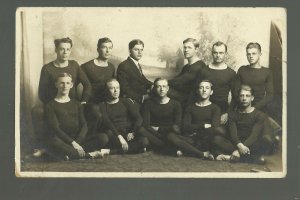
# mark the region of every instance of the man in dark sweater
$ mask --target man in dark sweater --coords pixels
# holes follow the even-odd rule
[[[70,91],[73,86],[72,77],[69,73],[61,73],[55,80],[55,85],[58,91],[56,96],[53,100],[48,102],[45,107],[45,113],[47,125],[47,130],[48,134],[45,135],[45,142],[49,148],[49,152],[60,158],[70,159],[87,158],[103,157],[103,153],[99,150],[107,144],[108,140],[107,136],[103,134],[100,134],[95,137],[86,138],[87,131],[87,127],[83,112],[82,105],[74,99],[70,99],[69,94]]]
[[[239,106],[237,111],[234,111],[229,114],[229,125],[230,139],[226,139],[226,138],[219,135],[214,137],[213,143],[219,152],[216,160],[230,160],[237,161],[241,160],[246,161],[256,161],[260,163],[264,163],[264,158],[261,156],[271,147],[271,142],[267,136],[263,133],[264,129],[264,122],[266,119],[266,115],[254,107],[251,104],[254,99],[253,91],[251,87],[247,85],[241,85],[241,86],[238,92],[239,96]]]
[[[146,150],[147,145],[148,147],[148,139],[141,134],[144,130],[142,127],[142,118],[137,108],[132,100],[128,98],[119,98],[120,92],[120,87],[119,82],[115,79],[110,79],[106,84],[106,101],[100,103],[100,109],[103,115],[103,130],[109,138],[109,148],[107,152],[108,154],[117,153],[140,153]]]
[[[182,115],[180,103],[172,99],[167,96],[169,88],[167,80],[162,78],[157,78],[154,82],[153,94],[152,98],[145,102],[143,106],[143,123],[148,132],[141,133],[149,139],[151,145],[155,148],[159,148],[160,150],[168,145],[171,149],[177,150],[177,155],[181,155],[183,150],[183,153],[189,154],[201,158],[207,158],[214,159],[209,152],[203,152],[194,147],[190,142],[186,141],[184,137],[181,134],[180,125],[181,127],[181,119]]]
[[[228,67],[225,62],[225,58],[227,53],[227,45],[222,42],[215,42],[212,47],[212,52],[213,62],[207,66],[202,67],[200,71],[197,76],[198,81],[207,79],[211,81],[214,87],[214,91],[210,99],[210,100],[221,108],[221,124],[225,124],[228,119],[228,114],[229,110],[232,110],[233,106],[233,101],[236,99],[235,94],[235,89],[236,75],[235,71]],[[228,100],[229,95],[230,91],[232,95],[230,106]]]
[[[85,106],[85,114],[88,124],[89,134],[93,135],[97,133],[97,129],[102,123],[102,119],[98,104],[99,102],[103,102],[105,99],[105,84],[107,81],[115,76],[115,69],[113,65],[108,61],[111,55],[113,47],[113,43],[109,38],[105,37],[98,40],[97,47],[98,57],[87,62],[82,64],[81,68],[87,76],[92,86],[91,96],[88,102]]]
[[[273,80],[271,70],[260,65],[260,58],[262,54],[261,51],[261,47],[259,43],[249,43],[246,48],[248,63],[249,61],[249,65],[243,66],[240,67],[237,73],[237,89],[242,84],[246,84],[253,88],[254,93],[254,97],[253,106],[260,110],[265,111],[267,104],[271,102],[273,98]]]
[[[196,93],[197,97],[197,101],[189,105],[186,109],[184,114],[183,123],[183,129],[186,136],[192,139],[192,143],[199,149],[203,151],[212,151],[211,146],[211,141],[214,136],[219,133],[217,128],[220,126],[220,108],[215,104],[210,101],[210,98],[213,93],[212,84],[209,80],[202,80],[198,85],[198,89]]]
[[[72,45],[72,40],[69,38],[62,38],[54,40],[56,56],[56,60],[50,62],[42,67],[40,77],[39,83],[38,94],[40,99],[44,105],[53,100],[57,93],[57,89],[55,86],[55,79],[59,74],[64,73],[68,73],[72,75],[74,86],[70,90],[70,99],[77,99],[77,84],[82,83],[83,87],[83,91],[82,96],[80,100],[82,104],[87,102],[89,98],[91,91],[91,86],[89,81],[84,72],[80,68],[77,62],[73,60],[68,60],[71,53]],[[33,123],[37,137],[38,138],[41,136],[45,129],[44,125],[44,106],[35,106],[32,110],[32,117]],[[42,152],[38,151],[33,155],[40,155]]]
[[[196,39],[190,38],[189,38],[183,41],[183,51],[184,55],[188,62],[188,64],[183,67],[181,73],[174,78],[168,81],[169,83],[170,89],[168,94],[170,98],[172,98],[178,101],[184,106],[186,105],[188,97],[196,83],[196,77],[199,72],[201,68],[205,66],[204,62],[200,60],[197,54],[199,51],[199,43]]]
[[[129,44],[129,50],[130,54],[128,58],[119,65],[117,71],[117,78],[120,84],[121,88],[121,96],[125,97],[130,98],[140,104],[145,100],[149,98],[150,89],[153,83],[147,79],[144,75],[141,66],[139,62],[143,55],[144,45],[143,41],[138,39],[134,39]]]

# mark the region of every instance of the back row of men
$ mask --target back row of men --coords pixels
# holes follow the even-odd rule
[[[273,83],[271,71],[260,65],[261,47],[258,43],[249,43],[246,48],[249,65],[240,67],[237,74],[225,62],[228,47],[222,42],[217,42],[212,45],[212,52],[213,62],[207,66],[197,55],[199,50],[199,42],[195,39],[189,38],[183,41],[183,53],[188,62],[183,68],[180,74],[170,80],[158,77],[153,83],[146,78],[139,63],[143,55],[144,43],[140,40],[132,40],[129,44],[129,57],[118,66],[116,74],[113,65],[108,61],[113,47],[112,41],[108,38],[100,38],[97,45],[98,57],[83,64],[80,68],[77,62],[69,59],[72,46],[72,40],[68,38],[54,40],[57,59],[43,66],[41,73],[39,85],[39,96],[45,107],[47,127],[48,133],[43,137],[51,151],[72,158],[101,156],[108,153],[128,152],[135,153],[145,151],[146,148],[157,149],[205,158],[222,160],[257,159],[269,148],[273,141],[268,119],[264,113],[267,105],[273,99]],[[83,86],[83,90],[80,104],[75,100],[77,96],[77,86],[81,82]],[[227,101],[230,92],[232,96],[231,102]],[[35,109],[35,113],[45,108]]]

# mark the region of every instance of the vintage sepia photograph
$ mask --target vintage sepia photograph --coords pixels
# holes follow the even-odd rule
[[[284,178],[287,172],[287,12],[285,8],[209,7],[62,7],[21,7],[16,10],[16,40],[15,133],[15,173],[17,177],[76,177],[189,178]]]

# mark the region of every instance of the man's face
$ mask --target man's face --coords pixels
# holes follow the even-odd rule
[[[143,50],[144,48],[142,44],[138,44],[136,45],[131,49],[129,50],[130,54],[130,58],[131,57],[137,61],[138,61],[142,58],[143,54]]]
[[[217,46],[215,45],[212,50],[212,54],[214,63],[218,63],[219,64],[224,62],[226,54],[226,49],[224,45]]]
[[[192,43],[194,42],[187,42],[183,44],[183,52],[186,59],[191,58],[197,54],[199,50],[199,48],[195,48],[194,44]]]
[[[65,61],[69,60],[69,59],[71,52],[71,44],[69,43],[61,43],[58,45],[59,46],[55,48],[55,51],[57,55],[57,59],[61,61]]]
[[[120,86],[118,82],[116,81],[111,81],[113,82],[110,82],[107,84],[107,88],[109,92],[110,98],[113,99],[118,99],[120,94]]]
[[[255,64],[260,60],[261,52],[260,53],[259,49],[255,48],[251,48],[246,50],[247,54],[247,58],[249,63],[251,64]]]
[[[251,106],[251,102],[253,101],[254,97],[251,93],[250,91],[246,90],[241,90],[239,96],[240,105],[243,107],[246,107]]]
[[[198,91],[201,98],[202,99],[204,100],[209,99],[213,92],[211,86],[212,85],[208,82],[202,82],[199,84],[199,88]]]
[[[157,94],[159,97],[163,97],[167,96],[167,94],[169,89],[168,82],[165,80],[159,80],[161,81],[157,81],[155,86],[155,90]]]
[[[55,83],[56,88],[58,89],[58,93],[62,95],[70,94],[69,93],[70,89],[73,87],[73,83],[71,77],[59,77]]]
[[[109,59],[110,56],[113,48],[113,44],[110,42],[106,42],[108,43],[102,43],[98,49],[97,47],[98,54],[101,59],[105,60]]]

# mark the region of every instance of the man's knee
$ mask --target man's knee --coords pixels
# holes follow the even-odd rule
[[[139,140],[139,144],[143,147],[147,147],[149,145],[149,141],[148,138],[144,137],[140,137]]]
[[[212,138],[212,144],[217,145],[221,144],[224,140],[225,139],[221,136],[217,136],[219,135],[215,136]]]
[[[96,136],[98,137],[97,138],[101,145],[102,144],[104,147],[107,143],[108,144],[109,141],[109,137],[105,134],[100,134]]]

